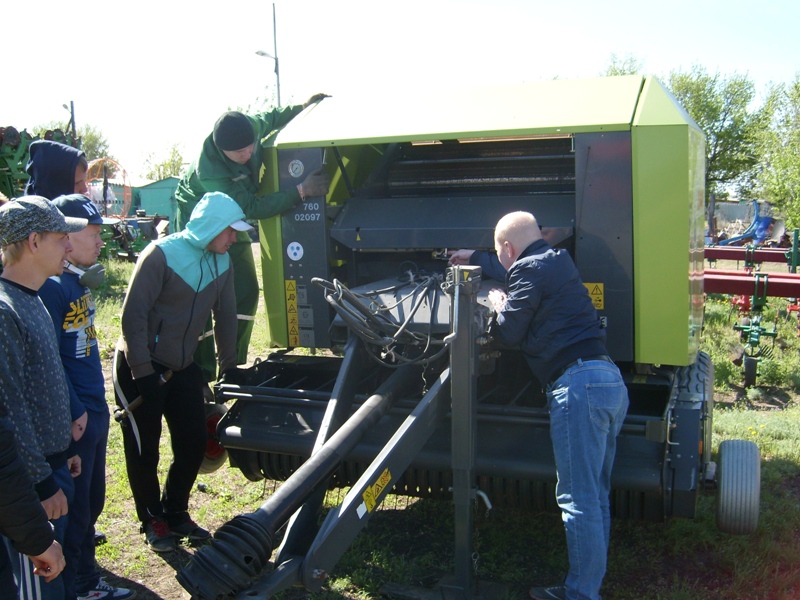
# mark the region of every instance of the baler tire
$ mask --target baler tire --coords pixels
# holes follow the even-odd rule
[[[208,436],[203,461],[198,472],[200,474],[207,474],[212,473],[219,469],[226,461],[228,457],[227,452],[220,444],[216,434],[216,428],[219,421],[225,414],[228,409],[224,404],[210,403],[204,404],[206,424]]]
[[[736,535],[751,534],[756,530],[759,518],[760,492],[760,454],[756,443],[743,440],[727,440],[720,443],[718,460],[719,468],[717,475],[718,483],[716,498],[716,518],[717,528],[722,532]]]
[[[757,377],[758,359],[750,356],[744,356],[744,387],[747,388],[755,386]]]
[[[231,465],[239,469],[248,480],[254,482],[264,481],[265,477],[260,462],[260,452],[253,450],[232,449],[228,451],[231,461]]]

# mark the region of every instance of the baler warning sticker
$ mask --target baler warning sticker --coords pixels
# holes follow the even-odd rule
[[[377,504],[377,501],[381,494],[390,483],[391,481],[391,473],[387,467],[372,486],[368,486],[364,491],[362,495],[368,511],[372,512]]]
[[[285,280],[285,294],[287,311],[288,339],[288,345],[292,347],[300,346],[298,314],[296,281],[292,280]]]
[[[584,285],[587,289],[594,306],[596,310],[604,310],[604,283],[584,283]]]

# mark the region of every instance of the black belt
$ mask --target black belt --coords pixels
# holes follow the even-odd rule
[[[602,361],[614,364],[614,361],[607,355],[596,355],[579,358],[556,370],[551,377],[550,381],[548,383],[548,387],[555,383],[566,371],[575,366],[578,365],[578,361],[586,362],[591,361]]]

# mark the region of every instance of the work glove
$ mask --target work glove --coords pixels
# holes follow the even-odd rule
[[[135,379],[135,383],[140,394],[145,402],[154,402],[161,403],[164,398],[164,391],[162,387],[161,377],[159,373],[154,373],[139,379]]]
[[[318,169],[310,173],[304,181],[297,186],[302,199],[314,196],[320,196],[327,195],[330,183],[330,178],[322,166]]]
[[[323,93],[318,93],[313,95],[303,104],[303,108],[306,108],[312,104],[317,103],[323,99],[331,96]]]
[[[219,384],[223,384],[246,385],[248,378],[248,370],[235,367],[226,370],[220,377]]]

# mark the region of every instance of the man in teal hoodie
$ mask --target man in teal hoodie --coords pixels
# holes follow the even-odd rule
[[[127,471],[137,512],[147,544],[157,553],[176,549],[176,537],[202,542],[210,537],[209,532],[195,523],[188,514],[189,496],[203,459],[207,439],[203,391],[205,380],[200,368],[192,359],[200,337],[212,313],[220,373],[236,368],[236,310],[232,266],[228,251],[235,242],[237,233],[250,228],[239,205],[222,192],[206,193],[195,207],[184,230],[152,242],[141,252],[131,277],[122,310],[122,333],[116,352],[113,379],[117,404],[126,410],[139,395],[143,400],[139,407],[129,410],[123,433]],[[162,415],[166,420],[170,433],[173,457],[162,492],[157,478]]]
[[[226,194],[240,206],[248,219],[267,219],[287,211],[298,205],[303,198],[327,194],[330,181],[323,171],[313,172],[294,189],[267,194],[259,193],[259,177],[262,165],[260,142],[272,132],[281,129],[308,106],[322,100],[326,95],[316,94],[303,104],[274,109],[265,113],[249,116],[237,111],[226,112],[218,119],[211,134],[205,140],[199,157],[188,169],[176,191],[177,209],[176,230],[180,231],[185,227],[188,216],[204,193],[217,191]],[[247,353],[259,297],[259,290],[249,235],[240,234],[229,252],[235,268],[235,285],[238,319],[237,346],[237,360],[239,364],[247,363]],[[207,381],[215,380],[213,352],[213,343],[207,335],[199,347],[197,359],[203,369]]]

